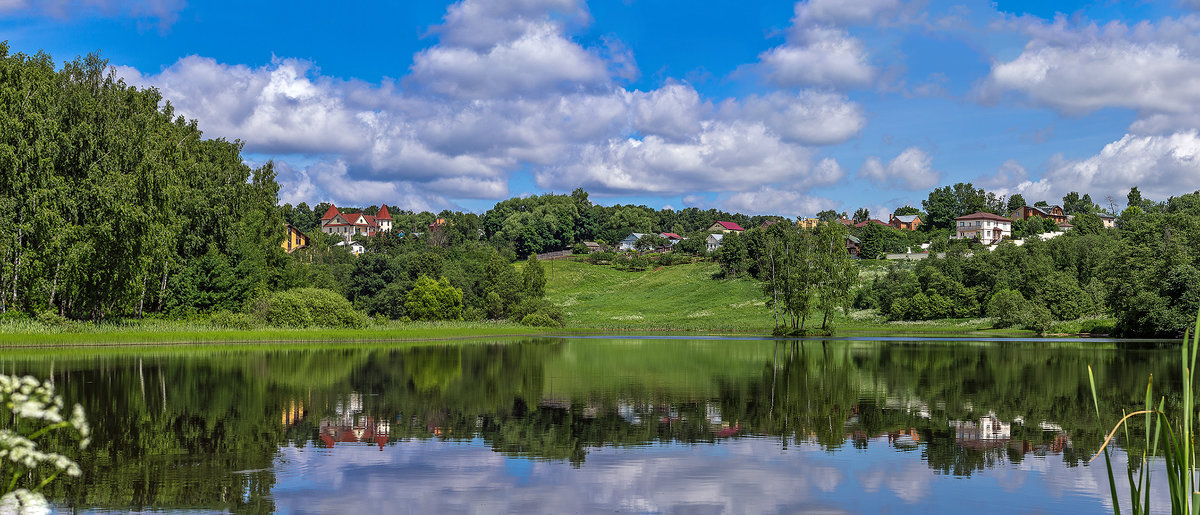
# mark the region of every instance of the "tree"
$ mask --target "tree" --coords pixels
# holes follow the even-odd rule
[[[1127,195],[1127,207],[1137,207],[1141,208],[1143,205],[1143,199],[1139,190],[1137,186],[1133,186]]]
[[[824,210],[817,213],[816,217],[820,220],[828,223],[832,223],[840,218],[845,218],[845,213],[839,213],[833,210]]]
[[[1022,194],[1017,193],[1012,195],[1008,199],[1006,209],[1010,213],[1019,209],[1027,204]]]
[[[659,235],[653,234],[646,234],[638,239],[634,244],[634,249],[640,251],[652,250],[669,245],[669,241]]]
[[[1078,214],[1072,219],[1073,231],[1079,234],[1101,234],[1104,230],[1103,222],[1098,215],[1091,212],[1083,212]]]
[[[522,279],[525,295],[530,298],[542,298],[545,294],[546,277],[544,268],[535,254],[529,254],[525,267],[522,274]]]
[[[463,291],[452,286],[447,278],[443,277],[436,281],[429,277],[424,275],[417,279],[412,289],[408,292],[405,303],[406,316],[413,320],[461,320],[463,308]]]
[[[904,205],[906,206],[899,207],[895,209],[893,214],[896,216],[913,215],[920,215],[920,210],[910,205]]]
[[[975,188],[971,183],[957,183],[951,186],[945,186],[931,191],[927,199],[921,202],[928,219],[921,225],[930,229],[942,229],[952,227],[955,218],[976,212],[983,211],[987,206],[987,197],[984,190]]]
[[[866,221],[870,219],[870,211],[866,208],[860,207],[855,211],[852,219],[856,223],[860,223]]]

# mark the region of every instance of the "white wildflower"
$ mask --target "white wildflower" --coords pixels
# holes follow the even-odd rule
[[[24,489],[18,489],[6,494],[0,498],[0,515],[17,514],[46,514],[50,513],[50,508],[48,503],[44,497],[40,493],[34,492]]]

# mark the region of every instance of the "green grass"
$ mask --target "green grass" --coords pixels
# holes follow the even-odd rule
[[[143,320],[116,323],[76,324],[66,332],[30,321],[7,321],[0,324],[0,346],[10,347],[31,346],[128,344],[172,344],[238,342],[323,342],[404,341],[436,340],[508,336],[525,336],[568,332],[563,330],[532,327],[505,322],[419,322],[409,323],[391,322],[353,329],[323,328],[276,328],[228,329],[197,322],[162,320]]]
[[[623,272],[612,268],[565,260],[547,263],[547,298],[565,311],[567,327],[588,330],[613,331],[690,331],[715,333],[770,334],[774,327],[774,321],[759,282],[748,278],[713,280],[710,275],[717,269],[714,263],[696,263],[657,268],[642,272]],[[854,311],[847,316],[838,310],[833,321],[837,335],[866,334],[906,335],[937,334],[1008,336],[1031,335],[1030,331],[1015,329],[991,330],[992,319],[955,319],[915,322],[889,322],[868,311]],[[813,313],[807,328],[820,327],[820,316]],[[870,262],[866,267],[872,270],[879,267]]]

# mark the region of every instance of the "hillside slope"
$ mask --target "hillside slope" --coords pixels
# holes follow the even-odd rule
[[[547,299],[564,309],[568,327],[604,329],[683,330],[734,332],[770,333],[773,322],[757,281],[745,279],[715,280],[710,278],[715,265],[700,263],[658,268],[643,272],[624,272],[607,267],[563,260],[546,262]]]

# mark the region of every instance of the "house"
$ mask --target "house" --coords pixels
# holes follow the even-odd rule
[[[375,216],[358,213],[342,213],[332,204],[320,220],[320,228],[323,233],[341,235],[345,241],[350,241],[356,235],[373,236],[377,233],[390,231],[392,227],[392,219],[385,204]]]
[[[1011,230],[1013,220],[993,213],[977,212],[972,214],[955,218],[955,231],[950,238],[955,239],[977,239],[986,244],[990,244],[998,242],[1004,238],[1011,238],[1012,234]]]
[[[632,233],[618,244],[618,249],[624,251],[630,251],[635,250],[636,242],[641,238],[647,235],[646,233]]]
[[[309,237],[300,231],[291,224],[285,224],[286,230],[287,231],[285,239],[281,244],[281,246],[288,254],[296,250],[308,246],[310,243]]]
[[[1115,223],[1116,217],[1105,213],[1097,213],[1097,215],[1101,220],[1103,224],[1104,228],[1111,228],[1115,227]]]
[[[584,241],[583,243],[587,248],[589,253],[595,252],[599,252],[603,250],[601,245],[599,243],[591,241]]]
[[[1067,231],[1073,228],[1073,224],[1064,221],[1057,224],[1057,230],[1061,232]]]
[[[686,239],[677,234],[668,232],[664,232],[659,234],[659,236],[667,240],[672,247],[681,240]]]
[[[1057,223],[1060,222],[1067,222],[1068,218],[1061,206],[1043,206],[1039,207],[1031,206],[1023,206],[1012,212],[1009,217],[1014,220],[1024,220],[1034,216],[1042,217],[1052,220]]]
[[[780,222],[782,220],[778,219],[772,219],[770,220],[766,220],[761,224],[760,228],[764,230],[765,230],[770,227],[770,226]]]
[[[453,222],[448,220],[444,218],[438,218],[429,225],[429,232],[435,232],[444,228],[448,226],[454,226]]]
[[[723,234],[731,232],[740,233],[745,230],[739,225],[733,222],[717,221],[707,229],[707,232],[717,233],[718,232]]]
[[[877,219],[870,219],[862,222],[857,223],[853,224],[854,227],[858,228],[862,228],[872,223],[883,226],[891,227],[889,224]]]
[[[725,233],[715,233],[709,235],[706,240],[706,249],[708,252],[712,252],[719,248]]]
[[[345,240],[334,244],[337,246],[346,248],[350,252],[355,256],[360,255],[365,252],[365,247],[358,242],[350,240]]]
[[[860,255],[861,247],[861,240],[853,235],[846,235],[846,249],[848,254],[853,257],[857,257]]]
[[[897,229],[913,231],[922,223],[919,215],[893,215],[889,221],[889,225]]]
[[[821,220],[817,218],[800,218],[797,222],[797,226],[803,229],[809,230],[814,229],[821,223]]]

